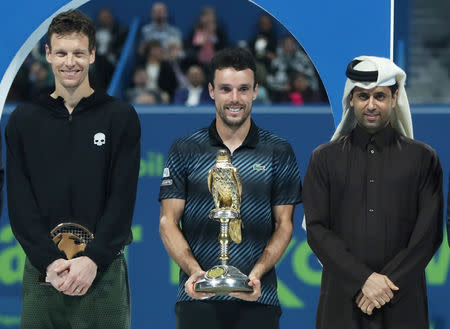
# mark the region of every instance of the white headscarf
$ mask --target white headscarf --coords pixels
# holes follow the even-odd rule
[[[356,126],[356,120],[350,106],[349,96],[351,92],[356,86],[364,89],[371,89],[380,86],[389,86],[394,85],[396,81],[398,85],[398,92],[397,103],[394,109],[391,119],[391,126],[401,134],[413,139],[413,129],[410,108],[405,89],[406,74],[403,70],[390,60],[386,58],[371,56],[359,56],[353,60],[361,61],[352,68],[360,72],[377,71],[378,75],[376,81],[359,81],[348,78],[345,85],[342,103],[343,106],[342,119],[331,139],[333,141],[337,139],[341,136],[346,135]]]

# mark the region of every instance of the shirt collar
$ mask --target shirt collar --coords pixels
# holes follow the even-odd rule
[[[368,133],[364,128],[357,124],[352,133],[352,140],[358,145],[364,148],[364,149],[370,144],[374,145],[377,149],[382,150],[385,146],[389,145],[395,135],[395,131],[389,123],[386,127],[374,134]]]
[[[256,125],[252,119],[251,120],[251,124],[249,132],[243,142],[239,148],[245,147],[254,148],[257,146],[259,139],[258,135],[259,129]],[[210,141],[211,145],[216,146],[225,146],[222,140],[217,131],[216,124],[216,119],[214,119],[208,129]]]

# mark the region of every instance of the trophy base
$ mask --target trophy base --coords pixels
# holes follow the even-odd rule
[[[249,278],[235,267],[226,265],[217,265],[208,270],[203,278],[199,279],[195,284],[195,291],[200,292],[213,292],[219,296],[226,295],[230,292],[235,292],[239,291],[244,292],[252,292],[254,287],[248,286]]]

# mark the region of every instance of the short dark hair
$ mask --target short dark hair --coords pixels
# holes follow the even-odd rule
[[[390,91],[391,89],[391,91],[393,97],[395,93],[398,89],[398,82],[397,82],[393,85],[389,86]]]
[[[216,70],[220,70],[226,68],[233,68],[238,71],[249,69],[253,71],[255,79],[254,86],[256,86],[256,66],[254,58],[252,54],[248,50],[238,47],[233,48],[226,48],[218,51],[212,59],[210,64],[210,68],[212,75],[212,79],[211,83],[214,87],[214,81],[213,83],[215,72]]]
[[[64,35],[70,34],[74,32],[81,33],[85,34],[88,38],[89,42],[89,51],[91,52],[95,48],[96,40],[95,33],[95,28],[92,20],[80,11],[76,9],[61,13],[54,17],[48,29],[46,43],[51,51],[51,38],[53,34]]]

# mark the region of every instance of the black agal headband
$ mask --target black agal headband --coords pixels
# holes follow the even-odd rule
[[[348,64],[346,71],[346,76],[350,79],[355,81],[366,82],[376,82],[378,78],[378,71],[358,71],[354,69],[355,66],[361,62],[361,60],[357,60],[355,59]]]

